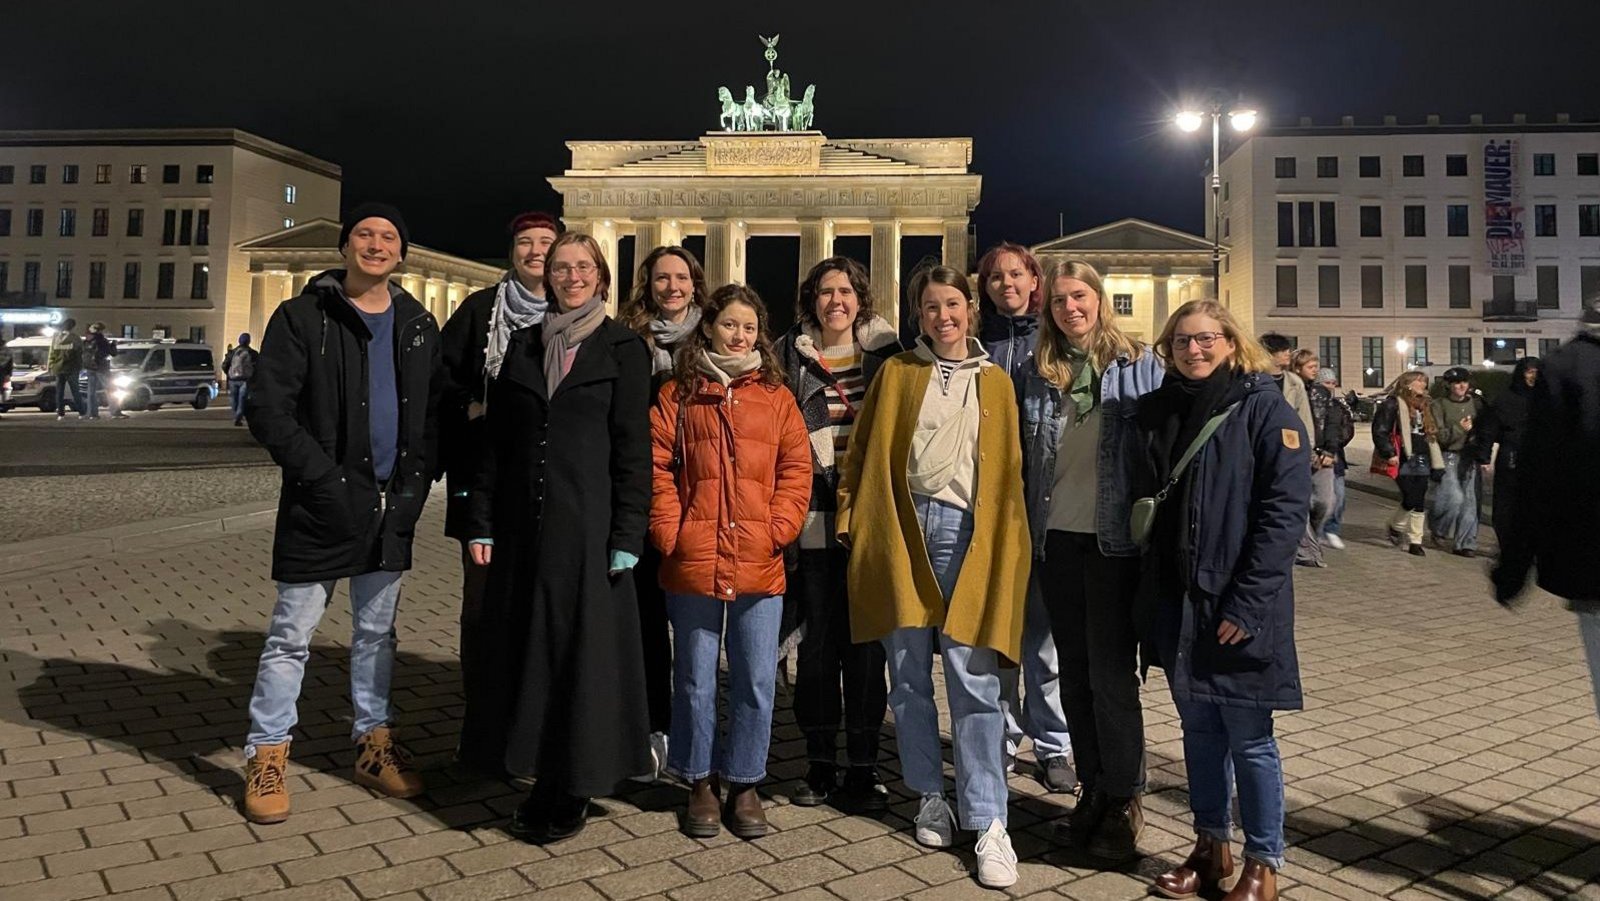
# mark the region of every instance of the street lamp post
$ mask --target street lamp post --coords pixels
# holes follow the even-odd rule
[[[1218,302],[1223,298],[1220,285],[1221,265],[1221,217],[1220,213],[1221,191],[1220,168],[1220,124],[1223,114],[1221,103],[1213,103],[1209,114],[1212,126],[1211,178],[1210,182],[1213,210],[1212,245],[1212,263],[1213,291]],[[1228,112],[1229,121],[1235,131],[1245,132],[1253,128],[1257,120],[1257,112],[1252,109],[1235,109]],[[1197,131],[1203,124],[1207,113],[1189,110],[1177,114],[1175,121],[1178,127],[1185,132]]]

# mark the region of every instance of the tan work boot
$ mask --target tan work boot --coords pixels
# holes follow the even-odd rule
[[[425,790],[421,777],[413,768],[409,756],[394,740],[389,726],[381,726],[373,729],[357,740],[358,757],[354,768],[354,780],[357,784],[374,789],[394,798],[405,799],[415,797]]]
[[[247,758],[244,814],[249,821],[259,824],[273,824],[282,822],[289,817],[290,803],[286,783],[286,771],[289,749],[289,741],[277,745],[255,745]]]

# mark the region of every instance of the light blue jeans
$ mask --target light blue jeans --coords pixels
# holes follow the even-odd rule
[[[1453,550],[1476,550],[1479,529],[1478,490],[1480,475],[1478,466],[1458,452],[1444,452],[1445,469],[1443,477],[1436,488],[1429,507],[1428,526],[1438,541],[1453,541]],[[1460,477],[1464,467],[1466,471],[1464,480]]]
[[[690,782],[718,773],[726,783],[755,784],[764,780],[770,744],[783,596],[742,595],[730,602],[710,597],[669,593],[666,597],[667,613],[674,632],[674,677],[668,769]],[[726,633],[730,714],[726,740],[718,728],[718,664]]]
[[[983,832],[994,820],[1006,824],[1008,793],[1003,765],[1004,717],[1000,699],[1001,689],[1000,655],[993,649],[961,645],[935,627],[898,628],[884,639],[890,679],[889,705],[894,714],[896,738],[905,785],[920,794],[944,793],[942,755],[932,673],[935,646],[943,656],[946,693],[952,721],[951,734],[955,763],[959,826],[963,829]],[[972,537],[973,519],[970,512],[923,496],[915,496],[916,507],[932,567],[946,599],[951,595]]]
[[[246,741],[247,747],[287,742],[298,717],[296,707],[313,636],[333,593],[335,581],[315,583],[278,583],[278,592],[249,707],[251,726]],[[403,572],[376,571],[348,578],[353,618],[350,658],[351,691],[354,713],[352,740],[390,722],[390,687],[396,641],[394,628]]]
[[[1040,763],[1071,753],[1071,744],[1060,694],[1058,657],[1048,614],[1044,606],[1035,571],[1029,580],[1022,639],[1020,667],[1008,667],[1002,670],[1002,705],[1005,715],[1005,749],[1007,758],[1016,756],[1024,736],[1032,739],[1035,757]],[[1025,695],[1018,701],[1019,677]]]
[[[239,419],[244,416],[246,403],[248,395],[249,383],[245,380],[230,380],[228,384],[231,412],[235,419]]]
[[[1283,867],[1285,796],[1281,761],[1273,730],[1272,711],[1225,706],[1206,702],[1173,700],[1180,716],[1191,808],[1197,832],[1224,842],[1231,841],[1231,798],[1236,779],[1240,812],[1245,835],[1244,854],[1279,870]]]
[[[1323,525],[1323,535],[1340,535],[1345,511],[1346,497],[1346,476],[1336,474],[1334,478],[1334,507]]]

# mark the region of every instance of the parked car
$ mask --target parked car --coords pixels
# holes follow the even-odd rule
[[[45,412],[55,411],[57,393],[55,376],[47,372],[46,368],[51,338],[39,336],[15,338],[7,342],[6,348],[13,354],[14,370],[11,382],[11,395],[6,404],[7,409],[35,407]]]
[[[166,403],[187,403],[197,410],[204,410],[218,394],[218,381],[213,351],[209,345],[169,340],[130,340],[116,341],[116,354],[112,357],[109,384],[110,400],[123,410],[136,409],[155,410]]]

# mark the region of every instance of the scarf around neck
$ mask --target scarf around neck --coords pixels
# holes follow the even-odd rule
[[[754,350],[738,355],[726,355],[717,353],[708,349],[702,349],[698,362],[698,369],[700,373],[726,387],[731,384],[733,379],[758,369],[763,364],[760,350]]]
[[[699,325],[703,312],[698,306],[690,305],[684,319],[679,323],[673,323],[664,318],[653,318],[648,324],[648,330],[651,341],[653,362],[653,375],[673,369],[673,349]]]
[[[542,334],[545,342],[543,362],[548,394],[553,396],[564,376],[563,363],[566,354],[592,334],[605,318],[605,298],[598,294],[577,308],[562,312],[550,312],[542,319]]]
[[[490,318],[488,339],[485,348],[485,373],[487,378],[496,378],[501,368],[511,332],[540,323],[546,315],[549,303],[545,298],[535,295],[520,282],[513,273],[508,273],[497,288],[494,306]]]
[[[1072,372],[1072,381],[1068,394],[1075,407],[1075,423],[1080,423],[1094,408],[1096,401],[1096,387],[1100,374],[1099,370],[1094,366],[1088,351],[1080,349],[1066,341],[1066,357]]]

